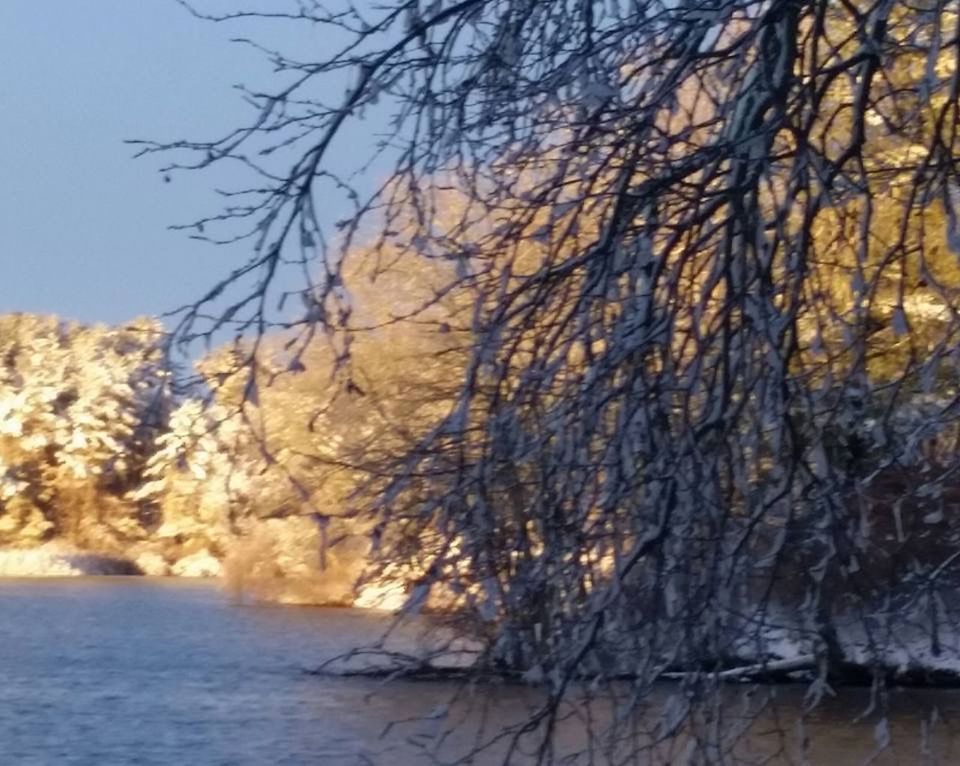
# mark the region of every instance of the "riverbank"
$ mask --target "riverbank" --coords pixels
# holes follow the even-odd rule
[[[152,566],[156,557],[150,553],[128,558],[80,550],[56,541],[32,548],[0,549],[0,578],[45,578],[134,576],[162,576],[172,579],[217,579],[234,600],[289,605],[338,606],[367,611],[395,611],[401,608],[406,597],[399,584],[368,585],[357,593],[334,576],[331,582],[316,574],[312,577],[244,578],[242,573],[228,570],[206,551],[194,553],[163,567]],[[960,635],[941,630],[933,642],[922,624],[900,625],[895,639],[880,647],[875,642],[876,617],[868,620],[838,617],[836,625],[844,662],[838,663],[833,678],[842,684],[870,683],[875,676],[900,685],[960,688]],[[788,614],[767,615],[765,620],[770,626],[759,641],[755,633],[749,641],[736,642],[729,658],[705,672],[718,671],[724,680],[769,683],[812,680],[817,672],[815,642],[809,632],[791,623]],[[419,665],[415,668],[387,667],[388,674],[400,673],[415,678],[422,673],[429,679],[451,672],[451,668]],[[677,679],[690,674],[689,669],[673,668],[664,677]],[[384,667],[360,668],[360,673],[382,674]],[[454,671],[461,674],[465,669],[459,661]]]
[[[169,566],[156,554],[146,553],[134,558],[85,551],[57,542],[52,542],[29,548],[0,548],[0,577],[50,577],[139,575],[193,577],[219,577],[222,573],[222,565],[206,551],[186,556]]]
[[[0,578],[37,578],[139,576],[197,579],[219,579],[236,600],[249,600],[288,605],[340,606],[372,611],[394,611],[402,607],[405,597],[404,589],[397,583],[368,584],[354,594],[351,584],[336,574],[328,578],[317,572],[312,576],[268,577],[240,570],[240,562],[232,561],[232,566],[220,561],[204,550],[187,555],[169,564],[158,553],[146,552],[130,558],[81,550],[56,541],[30,548],[0,548]]]
[[[134,562],[128,559],[80,551],[66,546],[51,543],[34,548],[18,549],[0,549],[0,577],[50,577],[130,575],[145,574]]]

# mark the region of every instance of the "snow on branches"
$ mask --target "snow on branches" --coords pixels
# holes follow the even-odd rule
[[[174,158],[170,171],[240,160],[258,179],[201,223],[211,240],[250,241],[250,259],[183,314],[182,337],[202,337],[224,316],[258,338],[275,326],[333,337],[347,370],[351,345],[362,330],[341,276],[358,257],[377,271],[397,255],[451,266],[451,274],[417,310],[394,312],[458,338],[456,388],[399,458],[383,463],[384,489],[368,509],[376,548],[385,561],[418,559],[425,581],[451,587],[474,609],[459,627],[485,643],[487,661],[541,678],[557,703],[541,712],[546,762],[559,700],[584,676],[613,693],[612,678],[631,676],[638,700],[667,669],[710,673],[751,647],[755,658],[772,654],[774,628],[789,630],[814,658],[822,691],[829,671],[854,656],[885,667],[896,620],[925,625],[934,638],[951,612],[931,596],[960,582],[954,562],[960,534],[955,498],[960,269],[955,256],[958,116],[958,14],[947,2],[727,2],[468,0],[430,4],[399,0],[369,8],[298,4],[286,21],[327,29],[337,44],[304,60],[267,51],[283,76],[273,89],[251,89],[252,119],[214,140],[143,145]],[[349,163],[337,150],[345,134],[375,112],[385,120],[370,154],[394,164],[387,182],[360,186],[370,155]],[[306,273],[306,314],[285,312],[285,264]],[[333,194],[351,202],[352,212],[334,228],[317,212]],[[352,84],[338,103],[318,95],[347,70]],[[264,15],[255,11],[210,17],[221,23],[253,23]]]

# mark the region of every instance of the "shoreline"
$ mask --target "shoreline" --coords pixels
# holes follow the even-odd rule
[[[158,556],[154,554],[126,557],[83,550],[55,541],[28,548],[0,548],[0,579],[41,579],[107,577],[144,577],[173,580],[219,581],[226,592],[236,591],[235,595],[267,603],[292,606],[337,607],[366,611],[393,612],[404,604],[406,598],[396,585],[369,584],[346,600],[340,590],[335,591],[296,578],[267,581],[253,577],[247,582],[228,571],[221,562],[205,551],[189,555],[160,569],[153,565]]]
[[[0,579],[36,579],[110,577],[138,577],[192,581],[220,581],[226,589],[230,588],[218,561],[216,570],[208,563],[202,567],[171,567],[162,575],[143,570],[135,559],[80,550],[54,542],[30,548],[0,548]],[[831,681],[848,686],[868,686],[879,681],[885,684],[915,688],[960,689],[960,656],[951,651],[934,654],[923,636],[917,635],[872,661],[867,657],[855,636],[848,634],[843,647],[846,657],[829,675]],[[817,664],[809,646],[771,630],[766,642],[767,651],[759,654],[742,652],[713,668],[690,669],[672,668],[663,674],[663,680],[680,681],[698,676],[708,678],[712,676],[730,683],[789,684],[812,681],[817,671]],[[347,608],[362,611],[392,612],[403,599],[393,599],[390,586],[372,587],[355,595],[350,603],[330,603],[292,598],[281,586],[274,590],[272,599],[253,599],[279,605]],[[474,676],[469,667],[447,668],[418,663],[404,668],[365,667],[330,673],[335,675],[368,676],[397,675],[418,680]],[[960,649],[959,638],[951,649]],[[481,679],[491,674],[480,671]]]
[[[94,553],[77,549],[57,543],[49,543],[29,548],[0,548],[0,578],[24,578],[110,576],[142,576],[146,573],[130,558]]]

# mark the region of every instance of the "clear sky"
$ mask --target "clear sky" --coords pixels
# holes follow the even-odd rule
[[[269,76],[265,63],[252,51],[227,41],[237,30],[198,21],[171,0],[0,0],[0,102],[2,109],[0,143],[0,313],[15,311],[54,313],[84,321],[119,322],[140,314],[158,314],[195,298],[244,254],[189,240],[185,234],[166,230],[170,223],[187,222],[216,208],[209,178],[186,174],[165,185],[157,171],[159,160],[132,160],[133,148],[122,143],[127,138],[211,138],[248,114],[232,84]]]

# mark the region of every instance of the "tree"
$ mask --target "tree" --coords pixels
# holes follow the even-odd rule
[[[126,493],[140,482],[143,469],[166,422],[172,402],[170,388],[172,375],[164,350],[166,335],[158,323],[148,319],[135,320],[120,328],[88,327],[50,317],[16,314],[0,317],[0,409],[0,529],[4,544],[34,542],[56,536],[107,551],[146,534],[153,522],[149,509],[133,509],[125,500]]]
[[[689,726],[707,761],[724,753],[710,705],[722,690],[720,669],[745,657],[764,662],[774,656],[772,635],[784,632],[813,662],[812,698],[849,661],[877,671],[938,655],[952,608],[942,593],[956,577],[952,550],[960,524],[949,504],[958,457],[949,444],[956,415],[957,255],[958,15],[947,3],[771,0],[761,3],[558,0],[394,0],[371,9],[300,1],[262,12],[254,8],[204,18],[238,25],[268,18],[324,28],[341,46],[307,59],[264,48],[280,80],[274,89],[248,88],[253,118],[218,140],[147,144],[143,151],[176,154],[166,173],[240,161],[257,180],[229,197],[227,208],[195,223],[200,237],[251,242],[252,258],[182,314],[181,337],[199,337],[229,323],[258,337],[272,327],[328,334],[345,371],[356,323],[342,275],[359,252],[372,263],[392,252],[452,264],[453,275],[419,311],[450,295],[468,306],[470,350],[453,404],[393,466],[392,478],[372,512],[378,529],[413,529],[430,541],[422,585],[448,580],[462,592],[473,620],[461,624],[484,643],[483,662],[541,678],[549,693],[542,711],[512,733],[539,738],[541,761],[551,761],[559,707],[580,679],[616,697],[616,678],[630,676],[634,700],[642,700],[666,670],[681,669],[690,693],[670,734]],[[391,178],[367,195],[349,187],[336,142],[366,114],[390,116],[377,150],[394,163]],[[318,210],[328,189],[356,202],[334,241]],[[289,311],[285,264],[308,273],[299,317]],[[640,759],[650,741],[614,726],[608,737]],[[331,104],[323,85],[347,74],[353,79],[341,101]],[[387,559],[411,555],[399,542],[380,549]],[[374,233],[367,247],[354,247],[368,221]],[[450,214],[451,189],[467,201]],[[904,656],[891,640],[909,636]]]

